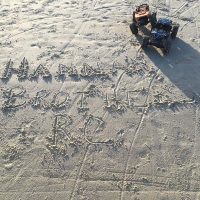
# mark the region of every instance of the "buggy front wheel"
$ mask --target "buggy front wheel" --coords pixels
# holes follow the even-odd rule
[[[176,38],[178,32],[179,26],[178,24],[177,24],[173,26],[171,34],[171,38],[174,39]]]
[[[138,28],[136,24],[135,23],[131,23],[133,24],[130,24],[130,28],[132,33],[135,35],[139,34],[138,33]]]
[[[137,12],[133,11],[133,23],[136,23],[135,15],[136,13]]]

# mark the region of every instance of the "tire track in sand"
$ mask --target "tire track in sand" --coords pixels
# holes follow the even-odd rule
[[[125,169],[123,177],[122,189],[120,193],[120,200],[123,200],[125,187],[126,178],[128,173],[127,174],[128,168],[128,167],[130,159],[131,152],[134,146],[135,141],[138,135],[142,124],[146,113],[147,113],[148,109],[148,107],[144,108],[142,113],[134,135],[131,141],[131,143],[130,147],[128,151],[128,154],[125,166]],[[149,98],[150,94],[150,90],[153,82],[159,70],[160,69],[157,69],[155,74],[153,75],[152,79],[151,79],[147,90],[148,92],[148,94],[145,100],[144,104],[145,106]]]
[[[80,165],[79,169],[77,173],[74,185],[72,189],[72,191],[70,195],[70,198],[68,199],[73,200],[74,196],[75,196],[75,192],[78,186],[79,181],[81,176],[82,170],[83,172],[84,165],[86,161],[89,151],[89,148],[91,144],[88,144],[86,148],[85,152],[83,156],[83,158]],[[94,9],[95,6],[97,2],[96,1],[98,0],[93,0],[91,5],[92,5],[90,9]],[[63,47],[61,52],[65,49],[66,49],[68,45],[75,39],[76,35],[75,36],[70,42],[70,43],[68,43]],[[79,32],[82,27],[84,23],[82,23],[78,28],[78,30]],[[86,16],[89,17],[89,11]],[[84,7],[84,4],[81,5]],[[88,84],[87,84],[85,88],[86,88]]]

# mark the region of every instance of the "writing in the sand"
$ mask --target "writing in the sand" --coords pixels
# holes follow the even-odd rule
[[[62,81],[66,79],[66,77],[75,78],[73,79],[88,78],[95,78],[93,77],[104,79],[109,78],[109,73],[104,71],[97,66],[98,67],[93,67],[86,63],[83,64],[80,68],[80,70],[77,70],[75,66],[71,65],[72,66],[68,66],[61,64],[58,65],[56,73],[54,76],[52,74],[49,70],[48,68],[41,64],[35,69],[31,72],[30,70],[30,66],[28,60],[24,58],[18,68],[14,67],[14,64],[12,60],[8,61],[0,78],[1,78],[2,82],[7,82],[11,79],[13,75],[17,76],[18,81],[23,81],[27,80],[32,81],[36,81],[40,78],[47,82],[51,81],[53,77],[58,81]]]
[[[50,90],[43,89],[38,91],[29,93],[26,89],[21,86],[13,87],[2,87],[0,91],[0,96],[1,100],[0,103],[0,107],[3,112],[9,112],[16,111],[20,109],[24,109],[29,106],[33,108],[33,109],[47,111],[49,110],[56,111],[66,110],[74,105],[76,101],[75,106],[79,112],[85,112],[94,107],[96,101],[98,101],[102,108],[107,110],[113,112],[113,111],[121,113],[128,109],[134,108],[134,106],[138,107],[140,105],[135,105],[134,99],[134,98],[130,97],[130,92],[128,92],[120,98],[116,93],[112,94],[108,94],[101,91],[98,87],[94,85],[90,85],[85,91],[79,91],[75,93],[73,92],[67,92],[60,90],[55,92]],[[137,90],[133,92],[137,95],[143,91]],[[143,107],[143,105],[140,106]]]

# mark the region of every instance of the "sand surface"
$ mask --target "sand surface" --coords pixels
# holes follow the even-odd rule
[[[141,30],[137,38],[129,30],[129,25],[132,21],[132,13],[134,6],[144,2],[132,0],[0,0],[0,109],[0,200],[148,200],[200,200],[200,19],[199,0],[154,0],[144,1],[150,4],[152,10],[157,11],[159,17],[167,17],[180,24],[178,38],[173,42],[169,55],[163,56],[160,50],[150,47],[145,51],[141,49],[141,39],[144,34]]]

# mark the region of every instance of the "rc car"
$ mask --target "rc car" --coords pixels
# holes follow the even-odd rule
[[[177,35],[179,27],[179,24],[175,23],[172,23],[172,21],[170,19],[162,18],[160,19],[159,19],[151,31],[151,33],[149,37],[144,37],[142,44],[142,48],[146,48],[148,45],[152,45],[158,48],[162,49],[163,53],[166,54],[169,52],[170,46],[170,38],[173,39],[175,39]]]
[[[156,16],[156,12],[152,12],[152,13],[150,12],[149,5],[147,4],[143,4],[141,5],[136,7],[135,11],[133,11],[133,22],[134,23],[130,24],[130,28],[133,34],[138,34],[138,28],[142,26],[146,26],[149,22],[153,28],[154,27],[157,21]]]

